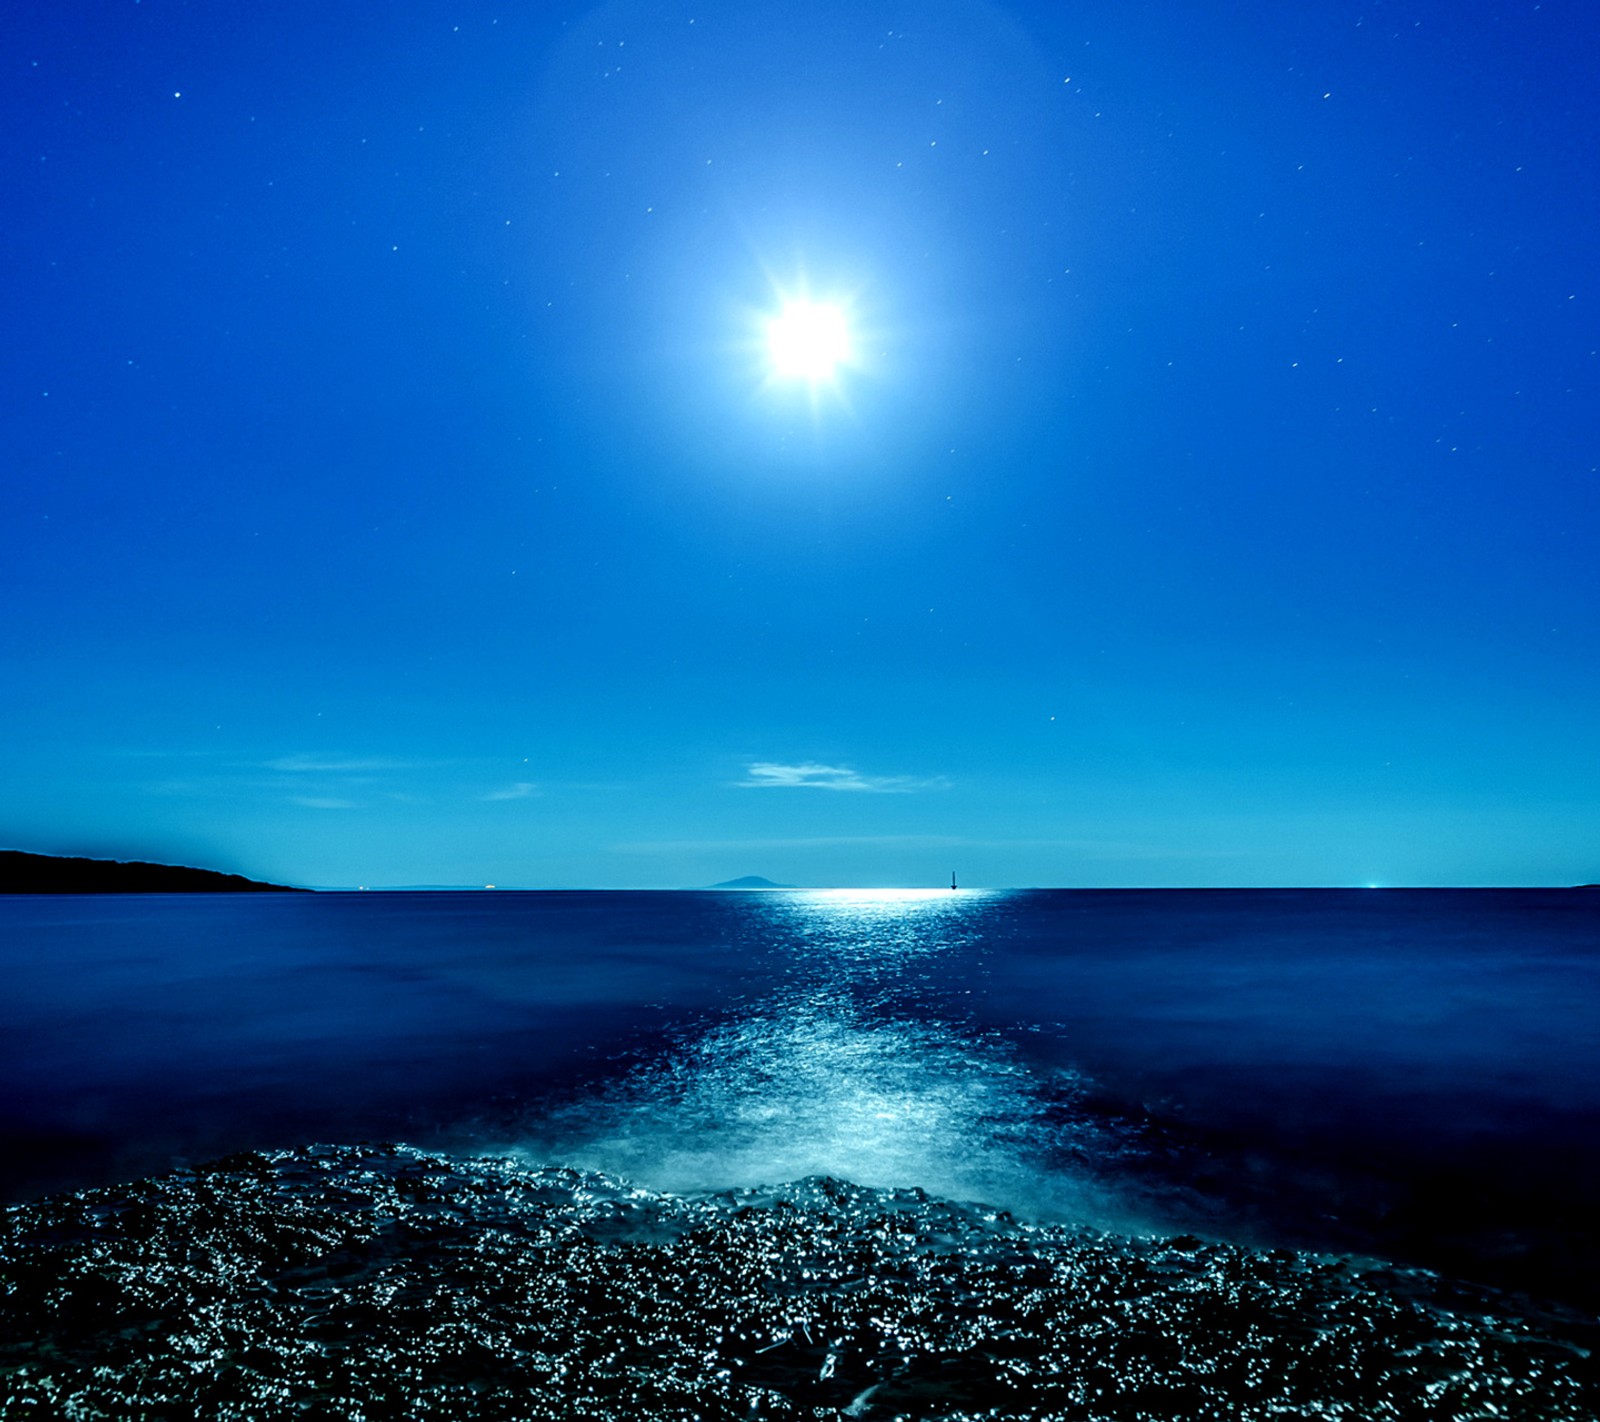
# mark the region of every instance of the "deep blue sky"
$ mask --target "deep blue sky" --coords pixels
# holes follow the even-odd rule
[[[1566,883],[1600,877],[1600,355],[1595,7],[1587,3],[849,3],[228,4],[31,5],[11,20],[4,62],[0,453],[0,843],[25,849],[181,860],[304,884],[696,885],[749,872],[798,883],[1086,884]],[[858,358],[831,386],[771,380],[761,339],[765,317],[800,288],[848,307]]]

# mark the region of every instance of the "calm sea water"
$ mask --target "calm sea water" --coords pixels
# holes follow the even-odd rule
[[[1597,1299],[1596,1182],[1600,1165],[1600,893],[1580,891],[940,892],[380,894],[0,898],[0,1189],[11,1200],[148,1173],[233,1150],[368,1139],[515,1153],[529,1161],[604,1170],[671,1193],[771,1184],[818,1174],[1001,1206],[1026,1219],[1083,1222],[1130,1231],[1186,1230],[1251,1243],[1362,1250],[1580,1303]]]

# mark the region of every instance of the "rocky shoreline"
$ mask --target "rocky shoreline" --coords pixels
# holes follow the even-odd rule
[[[698,1197],[662,1196],[595,1173],[435,1155],[397,1146],[325,1146],[237,1156],[124,1187],[84,1191],[8,1208],[0,1225],[0,1417],[21,1418],[686,1418],[1460,1418],[1591,1419],[1600,1414],[1593,1321],[1374,1261],[1020,1224],[994,1211],[818,1178],[778,1189]]]
[[[137,861],[121,861],[47,855],[0,849],[0,894],[79,894],[276,892],[295,893],[311,891],[249,879],[243,876],[202,869]]]

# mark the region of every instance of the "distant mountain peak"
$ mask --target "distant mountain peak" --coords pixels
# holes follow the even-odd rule
[[[750,875],[715,884],[709,887],[720,890],[787,889],[796,886],[776,883],[760,875]]]

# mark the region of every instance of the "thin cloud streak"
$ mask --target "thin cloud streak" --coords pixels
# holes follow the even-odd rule
[[[288,755],[264,762],[266,769],[287,773],[359,773],[410,769],[415,768],[411,763],[392,759],[299,755]]]
[[[844,848],[968,849],[1010,851],[1041,850],[1074,853],[1096,860],[1175,858],[1202,860],[1252,858],[1254,851],[1235,849],[1180,848],[1145,843],[1077,838],[989,838],[965,836],[907,834],[903,835],[639,841],[610,845],[610,852],[642,855],[692,853],[750,852]]]
[[[793,763],[755,762],[746,766],[746,778],[734,783],[739,788],[798,788],[875,793],[908,793],[922,789],[945,788],[949,782],[943,777],[922,778],[903,776],[866,776],[847,766],[835,766],[812,762]]]
[[[539,785],[532,782],[517,782],[510,786],[480,795],[480,800],[487,802],[502,802],[520,800],[538,796],[541,792]]]
[[[932,835],[886,835],[882,836],[833,836],[671,841],[645,841],[622,843],[611,846],[611,853],[640,854],[761,851],[770,850],[801,850],[819,848],[959,848],[976,842],[958,837]]]

